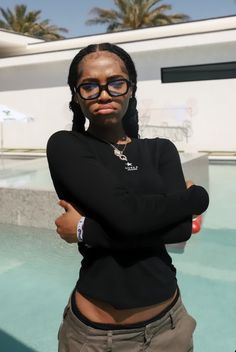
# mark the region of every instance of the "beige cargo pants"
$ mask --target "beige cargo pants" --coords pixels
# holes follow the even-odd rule
[[[141,328],[136,328],[109,330],[103,330],[87,326],[76,317],[72,311],[69,302],[64,311],[63,320],[58,333],[59,346],[58,349],[59,352],[139,352],[193,352],[192,336],[197,322],[188,314],[182,302],[180,296],[175,305],[161,318]]]

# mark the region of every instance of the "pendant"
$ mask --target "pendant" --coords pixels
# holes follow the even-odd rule
[[[122,154],[119,155],[120,160],[126,161],[127,162],[128,161],[126,156]]]
[[[118,157],[119,157],[120,160],[127,161],[127,157],[122,153],[123,152],[117,149],[114,150],[114,155]]]
[[[122,155],[121,151],[117,149],[114,149],[114,155],[120,157],[120,155]]]
[[[122,150],[120,150],[111,144],[109,144],[113,147],[114,151],[114,155],[118,157],[120,160],[125,161],[125,169],[128,171],[136,171],[138,170],[138,166],[133,166],[133,164],[128,161],[127,157],[123,153],[125,149],[125,148]]]

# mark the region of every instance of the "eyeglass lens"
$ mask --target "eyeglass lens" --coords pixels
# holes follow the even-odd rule
[[[105,85],[102,85],[102,86],[95,82],[90,82],[81,84],[78,88],[80,94],[82,98],[87,99],[93,99],[98,97],[103,89],[104,89],[112,96],[118,96],[123,95],[127,93],[129,87],[128,85],[128,81],[124,80],[117,80],[109,82]]]

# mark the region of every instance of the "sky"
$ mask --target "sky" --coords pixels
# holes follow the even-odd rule
[[[16,4],[23,4],[27,5],[28,10],[41,10],[42,12],[40,20],[49,19],[51,24],[67,28],[69,31],[65,36],[69,38],[74,37],[83,36],[106,32],[106,25],[96,25],[90,26],[85,24],[85,21],[91,17],[90,10],[95,7],[110,9],[114,8],[114,0],[101,0],[97,1],[93,0],[39,0],[0,0],[0,7],[13,9]],[[164,0],[159,3],[172,5],[172,9],[169,13],[175,13],[180,12],[189,15],[193,21],[202,19],[236,15],[236,0]]]

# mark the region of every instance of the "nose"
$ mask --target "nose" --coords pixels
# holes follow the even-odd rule
[[[108,101],[112,100],[112,98],[109,94],[105,87],[102,88],[104,89],[102,89],[100,94],[98,98],[99,101]]]

